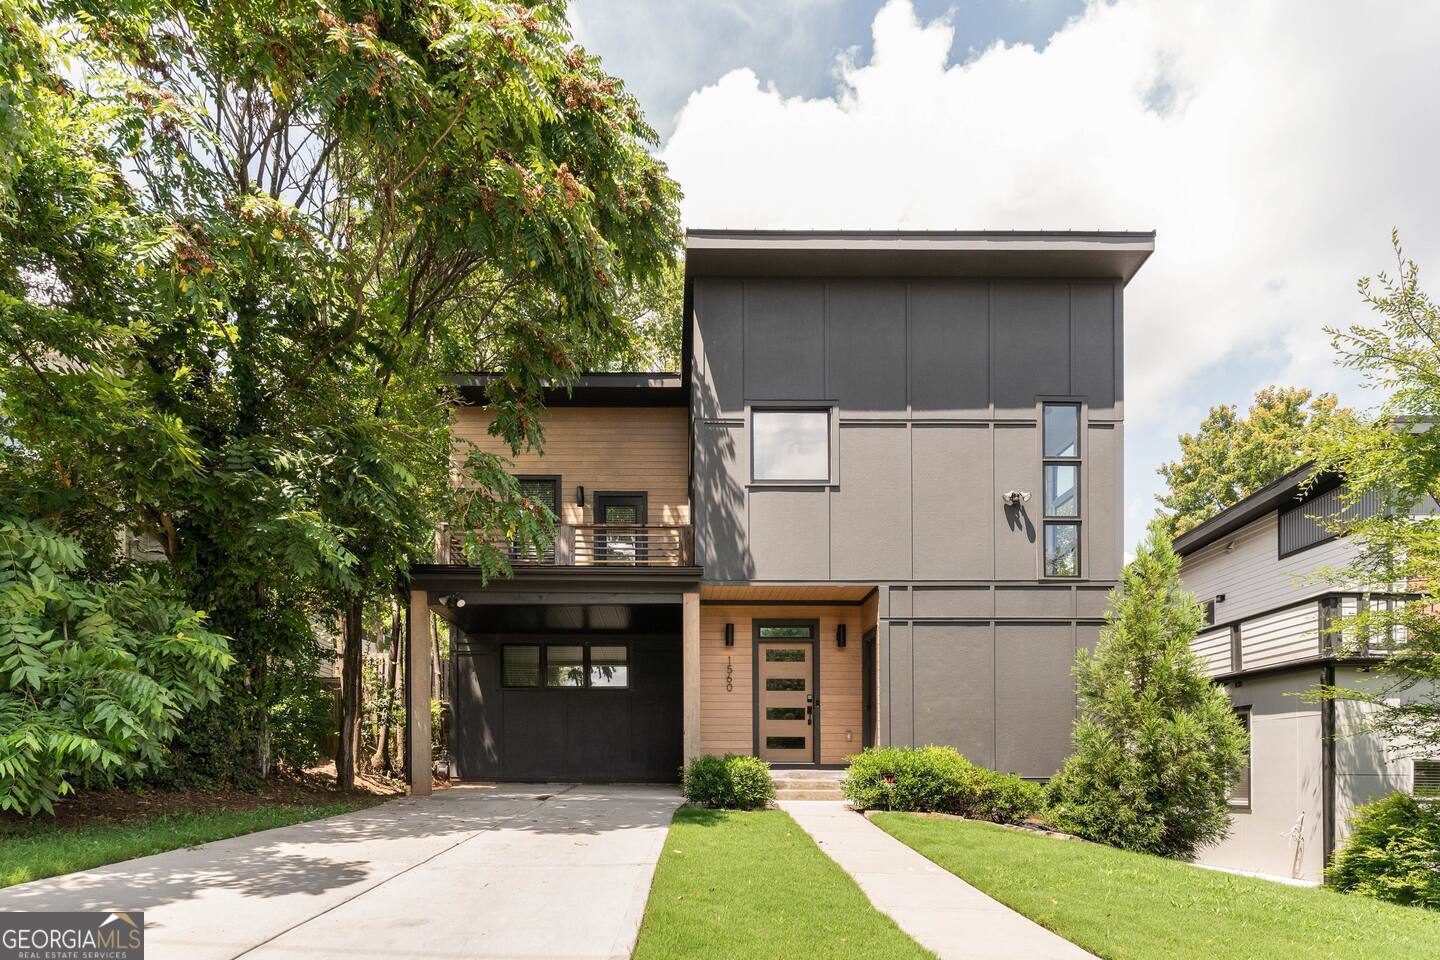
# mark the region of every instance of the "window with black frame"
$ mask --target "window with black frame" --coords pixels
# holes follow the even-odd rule
[[[590,643],[564,641],[552,643],[503,643],[501,657],[501,683],[504,688],[523,689],[626,689],[630,686],[629,645],[612,641]]]
[[[1253,740],[1251,721],[1251,706],[1234,707],[1235,716],[1244,731],[1246,742],[1246,758],[1245,763],[1236,781],[1228,795],[1228,802],[1231,809],[1238,811],[1248,811],[1251,806],[1251,768],[1252,760],[1251,753]]]
[[[558,521],[560,478],[556,476],[517,476],[516,481],[521,499],[532,505],[543,505]],[[532,548],[522,548],[513,544],[509,549],[509,558],[512,562],[552,564],[556,562],[555,546],[553,538],[540,555]]]
[[[1042,405],[1043,499],[1043,539],[1044,577],[1078,577],[1080,573],[1080,542],[1082,526],[1080,420],[1080,405],[1075,403],[1046,403]]]

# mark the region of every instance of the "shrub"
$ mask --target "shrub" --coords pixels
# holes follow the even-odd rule
[[[47,810],[78,781],[108,783],[141,777],[166,761],[166,746],[189,713],[215,699],[221,673],[232,663],[226,638],[207,629],[204,616],[186,606],[156,572],[107,583],[88,577],[80,545],[43,525],[17,516],[0,516],[0,731],[0,809],[30,815]]]
[[[1326,878],[1335,889],[1398,903],[1440,909],[1440,805],[1422,802],[1407,794],[1398,792],[1359,809],[1352,823],[1352,833],[1335,858]]]
[[[1200,846],[1223,836],[1230,826],[1227,795],[1245,760],[1246,738],[1225,692],[1205,677],[1189,645],[1204,621],[1199,603],[1181,589],[1178,558],[1167,541],[1153,532],[1124,571],[1121,589],[1112,595],[1112,609],[1094,655],[1081,651],[1075,668],[1079,713],[1073,735],[1075,749],[1047,790],[1048,817],[1059,829],[1119,848],[1189,859]]]
[[[684,796],[692,803],[718,808],[735,809],[756,809],[765,807],[775,797],[775,790],[768,763],[753,756],[727,754],[723,757],[704,755],[692,758],[684,770]]]
[[[868,749],[853,758],[842,783],[842,793],[856,808],[919,812],[939,812],[998,822],[1015,822],[1035,813],[1040,807],[1041,788],[1012,775],[1001,774],[973,764],[951,747],[928,746],[921,748],[882,747]]]
[[[980,791],[971,816],[999,823],[1015,823],[1040,814],[1044,804],[1044,787],[1038,783],[1024,780],[1015,775],[998,773],[977,767],[983,775]]]

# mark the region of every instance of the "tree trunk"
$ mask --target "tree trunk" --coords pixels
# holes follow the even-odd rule
[[[363,645],[362,623],[363,603],[356,597],[344,611],[342,631],[344,647],[342,661],[339,737],[336,759],[337,781],[340,790],[351,790],[355,785],[357,758],[360,742],[360,728],[362,704],[363,667],[362,663]]]
[[[398,604],[394,603],[390,633],[390,645],[386,655],[385,672],[382,686],[385,699],[383,710],[379,711],[380,723],[377,746],[371,765],[388,776],[394,776],[391,732],[394,722],[398,691],[401,628],[402,622]]]

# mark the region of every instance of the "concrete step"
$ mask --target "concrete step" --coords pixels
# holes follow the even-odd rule
[[[772,769],[772,778],[778,781],[783,779],[787,780],[829,782],[839,783],[846,771],[840,770],[818,769]]]
[[[843,796],[838,788],[833,789],[819,788],[812,789],[786,788],[777,787],[776,794],[776,800],[844,800]]]

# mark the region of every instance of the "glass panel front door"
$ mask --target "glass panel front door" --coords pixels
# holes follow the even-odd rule
[[[815,717],[813,644],[762,640],[758,650],[758,675],[759,757],[770,762],[809,763],[814,761],[813,738]]]

